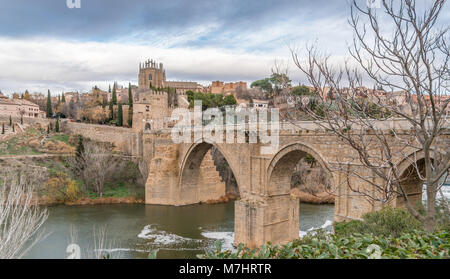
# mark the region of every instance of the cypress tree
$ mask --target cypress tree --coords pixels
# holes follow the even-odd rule
[[[12,124],[12,118],[10,114],[9,121],[9,125],[11,128]]]
[[[61,102],[61,97],[62,96],[58,95],[58,106]]]
[[[123,126],[123,115],[122,104],[119,103],[118,108],[118,115],[117,126]]]
[[[62,92],[61,102],[64,103],[66,102],[65,98],[65,94],[63,93]]]
[[[46,108],[47,117],[49,118],[53,116],[52,105],[51,101],[50,90],[48,90],[48,92]]]
[[[47,134],[50,134],[50,125],[48,125],[47,130]]]
[[[109,87],[108,92],[111,93],[111,87],[109,83]]]
[[[56,121],[55,128],[55,132],[59,133],[60,132],[59,121],[59,116]]]
[[[84,152],[84,149],[83,138],[80,134],[78,137],[78,140],[76,148],[76,158],[79,159],[81,158]]]
[[[114,83],[112,93],[112,99],[113,105],[117,105],[117,98],[116,87],[116,83]]]
[[[13,124],[12,128],[13,134],[15,132],[15,128]]]
[[[5,127],[3,122],[2,125],[2,134],[5,134]]]
[[[23,115],[21,115],[21,119],[20,120],[22,126],[23,124]]]
[[[129,102],[128,121],[128,126],[131,127],[132,127],[133,109],[133,99],[132,94],[131,83],[129,83],[129,88],[128,92]]]
[[[114,120],[114,106],[112,100],[111,100],[109,104],[110,116],[110,120]]]

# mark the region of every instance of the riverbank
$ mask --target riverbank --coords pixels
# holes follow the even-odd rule
[[[88,205],[96,205],[119,204],[145,204],[145,199],[133,196],[123,197],[88,197],[80,198],[74,201],[62,201],[49,198],[45,196],[38,199],[39,200],[35,203],[42,206],[63,205],[73,206]],[[334,204],[334,197],[326,193],[320,193],[316,195],[312,195],[304,192],[296,191],[292,191],[291,196],[298,198],[301,203],[316,205],[330,204]],[[217,199],[213,199],[198,203],[201,204],[210,204],[208,205],[227,203],[231,201],[237,200],[239,196],[230,193],[223,196]]]
[[[37,202],[38,205],[44,206],[63,205],[71,206],[92,205],[96,205],[119,204],[144,204],[144,199],[135,197],[103,197],[93,198],[87,197],[78,199],[74,201],[58,201],[46,198],[47,197],[41,197]]]

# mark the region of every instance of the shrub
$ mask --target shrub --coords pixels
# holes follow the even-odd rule
[[[81,193],[78,186],[76,182],[70,178],[64,173],[60,172],[56,172],[48,179],[46,184],[44,188],[44,194],[54,202],[59,202],[72,201],[76,200],[80,197]]]
[[[431,234],[424,231],[412,231],[414,232],[404,234],[397,238],[376,236],[369,234],[355,234],[352,236],[347,236],[329,235],[322,233],[315,235],[310,235],[305,238],[297,240],[284,245],[273,245],[270,243],[263,245],[257,249],[250,249],[241,244],[238,246],[236,251],[221,251],[222,246],[220,241],[216,242],[215,251],[204,251],[207,253],[198,257],[203,258],[228,259],[296,259],[321,259],[325,258],[342,259],[352,259],[385,258],[394,259],[417,258],[449,258],[450,244],[450,233],[447,231],[441,231]]]
[[[334,223],[334,228],[337,235],[348,236],[355,233],[368,234],[372,234],[376,236],[382,236],[386,237],[390,236],[395,237],[400,237],[402,234],[411,232],[415,230],[423,230],[423,225],[408,212],[404,209],[393,208],[391,207],[387,207],[381,210],[364,214],[362,221],[358,220],[353,220],[349,222]]]

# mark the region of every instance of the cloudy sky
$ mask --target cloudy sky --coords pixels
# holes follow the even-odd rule
[[[104,88],[115,80],[122,84],[137,83],[138,63],[150,57],[164,64],[168,80],[191,80],[206,84],[213,80],[234,81],[242,80],[250,82],[268,76],[275,60],[290,64],[290,74],[297,83],[305,81],[291,62],[289,46],[304,47],[306,43],[318,41],[323,49],[340,58],[347,54],[346,47],[353,37],[348,22],[349,6],[346,0],[184,0],[81,0],[81,9],[68,9],[65,0],[0,0],[0,90],[5,93],[28,90],[45,92],[49,88],[53,94],[59,94],[64,90],[88,90],[95,85]]]

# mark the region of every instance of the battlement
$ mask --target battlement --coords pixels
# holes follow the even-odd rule
[[[141,70],[144,69],[148,69],[163,70],[163,63],[157,63],[152,59],[148,59],[142,63],[142,61],[139,65],[139,69]]]

